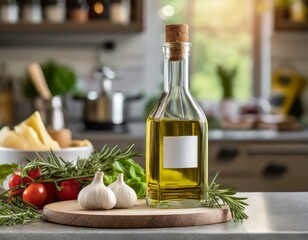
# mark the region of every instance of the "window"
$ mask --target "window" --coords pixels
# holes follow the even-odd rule
[[[222,99],[222,89],[217,72],[217,66],[220,65],[228,69],[236,68],[236,76],[234,80],[233,94],[236,99],[245,101],[249,99],[252,95],[251,87],[253,78],[252,70],[253,54],[252,56],[253,38],[253,0],[161,0],[161,8],[159,13],[165,24],[180,23],[188,23],[190,27],[191,42],[193,43],[191,54],[191,89],[195,97],[200,99],[217,100]]]

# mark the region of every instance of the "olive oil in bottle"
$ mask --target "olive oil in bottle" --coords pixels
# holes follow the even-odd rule
[[[183,24],[166,26],[166,37],[167,43],[163,44],[164,58],[164,92],[147,119],[146,126],[146,148],[147,204],[150,206],[160,208],[181,208],[198,207],[202,206],[203,189],[208,183],[207,140],[208,130],[206,117],[198,105],[189,92],[189,82],[188,75],[190,43],[188,41],[188,26]]]

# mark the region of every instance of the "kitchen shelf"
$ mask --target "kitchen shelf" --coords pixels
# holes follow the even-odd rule
[[[116,24],[107,19],[89,19],[89,21],[85,23],[79,23],[69,19],[63,23],[56,23],[44,22],[36,24],[34,23],[19,22],[15,23],[0,23],[0,46],[67,46],[65,45],[74,46],[87,46],[87,44],[100,44],[102,40],[103,35],[114,34],[132,34],[141,33],[143,30],[143,6],[144,8],[143,0],[131,0],[131,19],[130,23],[126,25]]]
[[[288,16],[288,10],[285,8],[276,8],[275,10],[274,29],[277,31],[284,31],[282,30],[291,31],[308,31],[308,18],[306,21],[302,22],[295,22],[290,20]]]
[[[61,33],[66,33],[64,34],[75,33],[83,34],[92,33],[128,33],[141,32],[143,29],[142,22],[137,21],[133,22],[128,25],[123,25],[111,23],[110,21],[106,20],[92,20],[86,23],[77,23],[72,21],[68,21],[60,24],[44,22],[39,24],[26,23],[6,24],[0,24],[0,35],[5,34],[38,34]]]

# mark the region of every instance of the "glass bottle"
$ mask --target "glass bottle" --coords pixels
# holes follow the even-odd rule
[[[72,20],[79,23],[83,23],[88,22],[89,16],[89,7],[86,0],[70,0],[69,2],[68,0],[69,15]]]
[[[114,0],[111,5],[110,8],[110,18],[112,23],[119,24],[128,25],[130,22],[131,5],[130,0]]]
[[[48,22],[57,23],[63,23],[66,19],[66,0],[51,0],[47,1],[47,4],[45,8],[45,17]]]
[[[15,23],[18,21],[19,13],[19,7],[16,1],[16,0],[5,0],[1,1],[0,2],[0,21],[6,23]]]
[[[188,39],[188,25],[183,24],[166,26],[166,36],[167,42],[163,44],[164,62],[164,91],[160,99],[147,118],[146,127],[146,159],[147,191],[146,199],[149,206],[159,208],[183,208],[198,207],[202,206],[203,193],[202,189],[208,185],[208,164],[207,160],[208,150],[207,145],[208,131],[207,120],[203,112],[196,102],[193,98],[189,90],[189,53],[191,44]]]
[[[25,0],[23,5],[22,12],[23,21],[31,23],[41,23],[42,21],[42,9],[40,0]]]
[[[289,13],[291,21],[296,22],[305,22],[307,19],[308,14],[307,16],[308,5],[306,4],[305,4],[304,0],[293,0],[289,5]]]

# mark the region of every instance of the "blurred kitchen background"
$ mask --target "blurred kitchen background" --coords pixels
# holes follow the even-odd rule
[[[97,150],[105,144],[125,146],[135,143],[137,149],[144,154],[145,118],[162,91],[163,73],[161,44],[164,40],[164,25],[172,23],[186,23],[190,25],[190,39],[193,44],[191,56],[191,90],[208,117],[210,131],[209,136],[209,154],[210,176],[220,169],[220,181],[227,185],[238,184],[241,191],[308,191],[308,185],[308,29],[308,0],[116,0],[0,0],[0,125],[14,125],[29,116],[35,109],[44,112],[48,104],[37,99],[38,95],[34,88],[28,75],[28,65],[33,62],[40,63],[52,94],[62,96],[51,104],[52,108],[64,113],[66,126],[72,129],[75,138],[88,138]],[[102,95],[112,100],[114,111],[110,113],[101,109],[105,106],[98,104]],[[144,158],[139,158],[139,163],[144,166]]]

